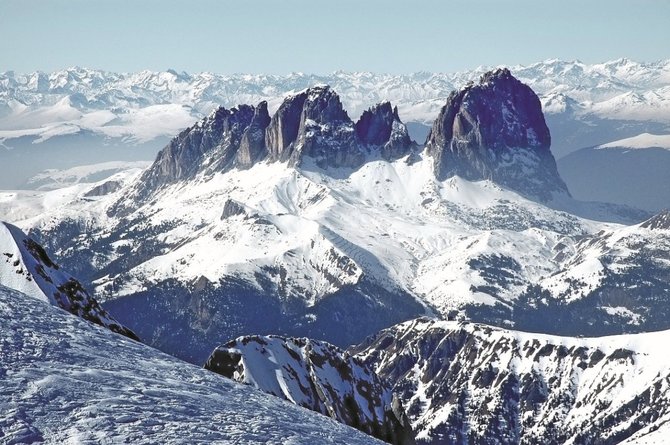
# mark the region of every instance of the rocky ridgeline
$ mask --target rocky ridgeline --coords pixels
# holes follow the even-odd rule
[[[378,105],[365,112],[357,124],[352,121],[343,107],[338,95],[328,86],[316,86],[287,98],[271,118],[265,101],[256,106],[240,105],[231,109],[220,107],[203,120],[183,131],[176,137],[159,153],[155,162],[142,176],[140,182],[141,190],[140,197],[144,197],[165,185],[192,178],[201,173],[209,174],[226,171],[234,168],[250,168],[258,161],[288,162],[290,166],[308,167],[307,158],[318,168],[360,167],[366,160],[368,155],[378,151],[383,158],[391,160],[404,156],[417,145],[410,138],[405,126],[400,120],[396,109],[388,102]]]
[[[11,224],[0,221],[0,286],[5,286],[19,291],[31,297],[42,300],[95,324],[108,328],[112,331],[138,341],[136,334],[116,320],[92,297],[87,292],[81,282],[60,268],[48,255],[42,246],[27,236],[18,228]]]
[[[200,173],[211,174],[237,168],[250,168],[258,161],[287,162],[290,166],[305,168],[358,168],[370,159],[396,160],[411,153],[417,146],[410,138],[406,127],[399,117],[397,108],[385,101],[365,111],[355,124],[349,117],[338,95],[329,86],[316,86],[286,98],[273,116],[269,115],[266,101],[256,106],[240,105],[229,110],[221,107],[199,123],[183,131],[160,152],[154,164],[142,177],[138,185],[139,197],[145,197],[165,185],[192,178]],[[426,142],[427,154],[435,159],[435,176],[441,180],[456,175],[471,180],[489,179],[501,185],[542,201],[549,201],[555,193],[568,194],[567,188],[559,176],[554,158],[550,151],[551,140],[538,97],[530,88],[513,77],[507,69],[499,69],[483,75],[478,84],[471,84],[451,94],[434,124]]]
[[[662,352],[667,332],[641,334],[633,339],[627,336],[589,339],[545,336],[512,331],[476,324],[437,321],[423,318],[401,324],[385,330],[349,351],[359,356],[382,377],[394,384],[394,391],[403,404],[415,430],[418,444],[469,443],[504,444],[572,443],[579,444],[615,444],[641,437],[659,428],[670,411],[670,398],[666,390],[670,377]]]
[[[205,368],[242,383],[251,385],[265,392],[285,399],[305,408],[318,412],[393,444],[414,444],[414,436],[406,416],[399,403],[393,396],[390,387],[359,359],[328,343],[304,338],[287,338],[276,336],[245,336],[229,342],[216,349],[208,359]]]

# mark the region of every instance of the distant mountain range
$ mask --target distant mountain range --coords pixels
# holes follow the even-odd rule
[[[420,146],[426,141],[432,123],[451,92],[475,81],[490,68],[480,67],[471,71],[456,73],[417,73],[402,75],[338,72],[327,75],[294,73],[287,75],[223,75],[210,73],[188,74],[170,70],[163,72],[114,73],[82,68],[74,68],[48,73],[0,73],[0,148],[0,160],[8,169],[0,179],[0,188],[35,188],[41,182],[30,179],[46,169],[66,169],[80,165],[107,162],[151,160],[173,135],[206,116],[220,105],[230,109],[239,104],[256,105],[266,100],[269,113],[275,112],[286,96],[316,85],[330,85],[339,95],[345,109],[354,121],[373,104],[389,101],[397,106],[399,119],[406,123],[409,134]],[[593,181],[584,175],[583,160],[561,162],[561,158],[578,150],[648,133],[661,135],[670,134],[670,60],[648,63],[621,59],[599,64],[586,64],[576,61],[549,60],[531,65],[510,67],[512,74],[532,88],[540,98],[551,135],[551,146],[567,185],[579,198],[605,200],[621,204],[636,204],[654,212],[670,205],[666,199],[644,199],[641,189],[665,189],[662,177],[652,171],[640,184],[635,182],[640,176],[618,175],[620,160],[609,160],[615,153],[599,154],[597,171],[605,177],[618,177],[625,193],[593,194]],[[659,155],[636,153],[636,161],[646,165],[657,163]]]
[[[171,70],[160,72],[115,73],[81,68],[74,68],[48,73],[37,72],[24,74],[9,72],[0,73],[0,138],[8,140],[29,136],[40,142],[55,136],[89,131],[113,138],[124,138],[136,142],[145,142],[160,136],[171,136],[209,113],[219,105],[229,108],[239,104],[255,104],[266,100],[271,111],[276,110],[285,96],[315,85],[329,85],[341,95],[343,105],[355,119],[369,106],[389,100],[398,106],[400,116],[404,121],[428,124],[434,120],[447,97],[453,91],[477,79],[492,67],[480,67],[471,71],[456,73],[416,73],[405,75],[339,72],[323,75],[295,73],[287,75],[223,75],[211,73],[190,74]],[[587,124],[594,119],[637,122],[667,125],[670,121],[670,60],[648,63],[620,59],[600,64],[586,64],[576,61],[549,60],[531,65],[510,67],[511,72],[540,96],[545,114],[556,117],[555,126],[550,122],[555,141],[555,151],[559,157],[571,150],[614,140],[614,135],[586,144],[587,135],[566,135],[566,141],[556,137],[563,118],[574,118]]]

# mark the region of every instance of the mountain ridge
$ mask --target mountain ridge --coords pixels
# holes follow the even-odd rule
[[[348,350],[364,360],[392,383],[397,396],[403,401],[416,432],[418,444],[463,443],[526,444],[539,443],[662,443],[670,413],[665,389],[670,381],[670,363],[660,357],[670,331],[595,338],[556,337],[463,322],[449,322],[423,318],[404,323],[385,330]]]

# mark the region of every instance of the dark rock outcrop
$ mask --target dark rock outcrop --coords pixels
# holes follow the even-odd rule
[[[111,180],[103,183],[95,187],[89,191],[84,194],[84,196],[89,197],[104,196],[113,193],[117,191],[122,187],[122,183],[119,181]]]
[[[246,131],[251,125],[257,114],[255,107],[247,105],[240,105],[229,110],[223,107],[218,108],[207,117],[193,126],[183,131],[168,144],[158,155],[154,163],[139,179],[145,190],[152,191],[164,185],[191,178],[203,171],[214,172],[224,170],[232,166],[237,154]],[[254,143],[255,139],[252,135],[248,135],[245,144],[246,149],[250,156],[256,147]],[[262,122],[262,111],[260,111],[256,120],[256,127]]]
[[[344,109],[338,95],[329,86],[317,86],[286,99],[273,117],[266,132],[266,145],[269,149],[270,160],[279,161],[288,161],[291,166],[303,166],[306,157],[311,159],[318,168],[339,167],[358,167],[364,162],[365,157],[355,133],[353,123]]]
[[[380,147],[383,159],[392,160],[403,157],[417,145],[411,139],[406,127],[399,118],[397,107],[393,107],[389,102],[383,102],[372,107],[364,112],[358,121],[355,125],[356,134],[364,145]]]
[[[250,124],[243,134],[241,140],[236,160],[236,165],[240,168],[250,168],[256,162],[264,158],[267,153],[265,143],[265,131],[271,120],[268,111],[267,102],[263,101],[255,109],[254,115]]]
[[[249,384],[261,390],[323,414],[378,438],[394,444],[414,444],[414,434],[398,400],[394,399],[389,387],[359,359],[328,343],[302,338],[285,338],[277,336],[245,336],[229,342],[215,350],[208,359],[205,368],[242,383]]]
[[[503,186],[543,201],[549,201],[554,194],[568,194],[567,188],[558,173],[555,160],[550,150],[551,137],[542,112],[540,101],[531,88],[514,78],[507,69],[499,69],[482,75],[479,84],[471,84],[451,94],[433,125],[426,144],[429,154],[435,158],[435,173],[439,180],[457,175],[469,180],[489,179]]]
[[[221,217],[221,221],[234,216],[247,214],[246,213],[244,206],[238,202],[228,198],[224,204],[224,206]]]

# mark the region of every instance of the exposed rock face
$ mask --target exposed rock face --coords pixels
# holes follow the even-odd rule
[[[220,107],[203,120],[183,131],[168,144],[158,155],[154,163],[142,176],[140,180],[146,190],[154,190],[163,185],[194,177],[199,172],[206,170],[211,172],[223,170],[232,166],[240,148],[243,137],[256,117],[254,131],[255,133],[263,118],[262,109],[257,113],[253,106],[241,105],[230,110]],[[245,142],[245,154],[240,157],[244,159],[253,155],[258,148],[255,144],[256,138],[252,135],[247,135]]]
[[[379,147],[384,158],[395,159],[404,155],[414,146],[408,135],[405,125],[401,122],[395,109],[388,102],[372,108],[363,115],[356,128],[344,109],[338,95],[329,86],[316,86],[287,98],[270,119],[267,102],[261,102],[258,106],[240,105],[229,110],[221,106],[206,118],[177,135],[158,155],[154,163],[141,177],[138,184],[136,201],[144,198],[163,186],[192,178],[201,173],[212,173],[226,171],[232,168],[246,169],[263,160],[274,162],[288,162],[292,167],[313,164],[320,168],[358,167],[365,162],[367,152],[372,148]],[[125,204],[119,203],[118,210],[125,208]],[[311,162],[305,163],[307,157]]]
[[[383,102],[365,111],[355,125],[356,134],[364,145],[381,147],[382,153],[382,157],[388,160],[393,160],[401,157],[407,154],[415,145],[409,136],[406,126],[402,122],[399,117],[397,107],[392,107],[390,102]]]
[[[317,86],[286,99],[272,119],[266,133],[266,145],[269,146],[270,160],[289,161],[289,165],[298,166],[303,165],[305,156],[311,158],[319,168],[336,167],[355,167],[364,163],[365,157],[355,133],[353,124],[343,107],[338,95],[329,86]]]
[[[244,206],[240,203],[231,199],[229,199],[225,202],[221,217],[222,221],[223,220],[234,216],[247,214],[246,213]]]
[[[95,187],[85,194],[84,196],[89,197],[103,196],[118,191],[122,185],[120,181],[111,180],[103,183]]]
[[[290,157],[291,151],[290,149],[297,139],[300,126],[302,113],[304,104],[307,97],[307,92],[303,92],[289,97],[284,100],[275,114],[273,115],[269,125],[266,130],[265,143],[268,148],[268,154],[271,159],[280,160],[286,160]]]
[[[435,173],[439,180],[457,175],[470,180],[489,179],[501,185],[532,197],[547,201],[556,193],[567,194],[567,188],[559,176],[554,158],[550,151],[551,137],[542,112],[540,100],[530,88],[513,77],[508,69],[499,69],[482,75],[479,84],[472,84],[451,94],[432,127],[426,143],[429,154],[435,158]]]
[[[270,123],[270,118],[267,107],[267,102],[263,101],[256,108],[251,122],[249,126],[243,134],[240,144],[239,150],[237,154],[237,166],[241,168],[250,168],[256,162],[262,159],[266,156],[265,135],[265,131]]]
[[[392,444],[414,444],[413,434],[398,401],[394,400],[389,386],[359,360],[340,349],[327,343],[301,338],[284,338],[276,336],[249,336],[236,339],[216,349],[208,359],[205,368],[242,383],[252,385],[263,391],[285,399],[303,407],[316,411]]]
[[[357,354],[382,377],[394,383],[394,391],[404,404],[416,433],[417,444],[463,443],[510,444],[579,443],[618,444],[630,438],[632,443],[657,429],[670,412],[670,394],[663,390],[670,382],[668,362],[662,353],[669,331],[629,336],[587,339],[545,336],[512,331],[481,325],[418,319],[385,330],[350,352]]]
[[[51,260],[42,246],[27,236],[17,227],[0,221],[0,284],[23,293],[31,297],[46,301],[77,316],[133,339],[139,340],[135,334],[112,317],[95,299],[90,296],[79,281],[63,270]]]

